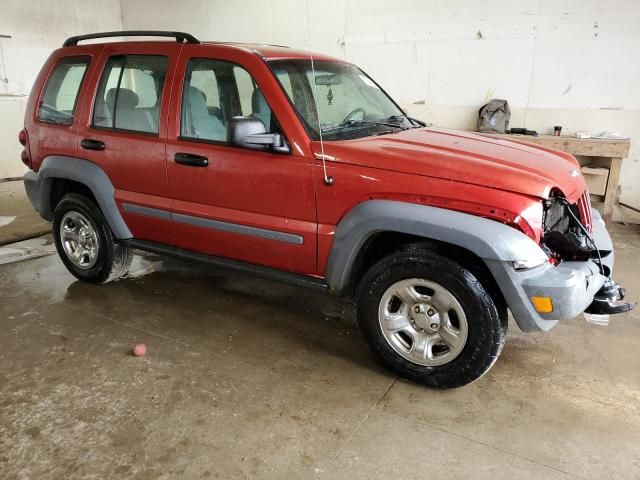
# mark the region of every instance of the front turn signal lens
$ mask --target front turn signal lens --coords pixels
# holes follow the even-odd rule
[[[542,313],[549,313],[553,312],[553,303],[551,297],[542,297],[532,296],[531,300],[537,312]]]

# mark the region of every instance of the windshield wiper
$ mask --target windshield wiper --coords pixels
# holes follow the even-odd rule
[[[338,126],[338,129],[348,127],[369,126],[373,125],[380,126],[385,126],[402,129],[402,130],[407,129],[397,123],[392,123],[392,121],[385,121],[389,119],[382,119],[381,121],[369,120],[351,120]]]
[[[416,124],[423,127],[431,126],[431,124],[427,124],[426,122],[416,119],[405,114],[401,114],[399,115],[393,115],[385,119],[386,122],[390,122],[399,121],[406,119],[411,123],[415,125]]]

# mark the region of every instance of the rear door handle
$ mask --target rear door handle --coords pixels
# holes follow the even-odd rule
[[[179,164],[187,166],[204,167],[208,166],[208,158],[203,156],[193,154],[185,153],[176,153],[174,157],[175,162]]]
[[[106,146],[105,147],[105,143],[99,140],[89,139],[83,139],[80,143],[82,148],[90,150],[104,150]]]

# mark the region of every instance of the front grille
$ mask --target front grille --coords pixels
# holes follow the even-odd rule
[[[591,234],[592,231],[593,222],[591,210],[590,196],[588,190],[586,187],[578,202],[579,217],[582,223]]]

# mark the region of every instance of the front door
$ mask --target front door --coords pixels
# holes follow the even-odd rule
[[[242,116],[261,120],[268,131],[286,134],[256,78],[265,75],[264,70],[253,76],[250,72],[251,66],[244,67],[221,54],[213,58],[209,49],[195,47],[180,59],[174,86],[176,111],[169,116],[173,122],[167,144],[167,170],[176,245],[186,249],[301,273],[313,274],[316,267],[316,218],[312,161],[302,155],[236,147],[227,142],[227,128],[231,117]]]
[[[167,130],[167,113],[171,95],[172,78],[182,45],[166,42],[158,42],[154,45],[129,43],[106,45],[101,56],[101,67],[92,80],[91,87],[93,103],[89,102],[83,115],[85,122],[80,128],[78,138],[78,155],[97,164],[106,172],[115,189],[115,201],[127,225],[135,238],[164,243],[173,243],[170,216],[170,203],[166,174],[166,161],[165,146]]]

